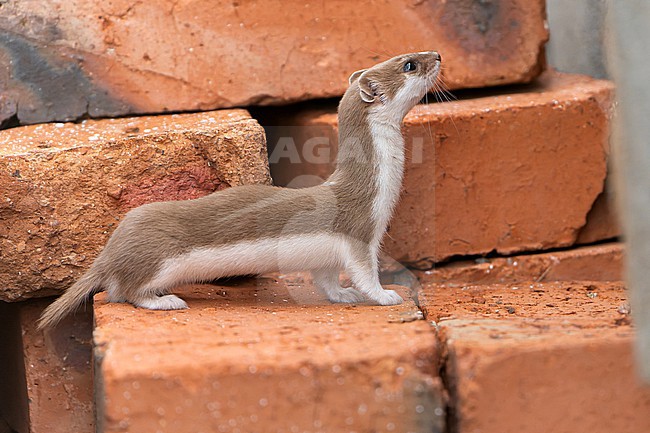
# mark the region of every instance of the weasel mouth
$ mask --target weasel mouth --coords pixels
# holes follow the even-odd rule
[[[425,80],[427,89],[424,97],[425,103],[429,103],[427,96],[430,91],[437,102],[450,102],[457,99],[449,90],[440,75],[441,69],[441,61],[436,61],[435,65],[428,73]]]
[[[424,85],[425,89],[425,93],[432,92],[436,93],[439,89],[439,66],[435,68],[425,76],[425,80]]]
[[[432,84],[431,85],[430,90],[435,85],[438,80],[439,75],[441,68],[441,62],[437,60],[433,68],[427,75],[427,81]]]

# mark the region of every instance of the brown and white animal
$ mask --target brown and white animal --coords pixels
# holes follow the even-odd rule
[[[351,75],[349,87],[339,104],[339,147],[336,170],[323,184],[310,188],[294,189],[257,185],[235,187],[194,200],[151,203],[128,212],[88,271],[44,312],[38,324],[41,328],[53,326],[91,295],[105,289],[111,302],[130,302],[137,307],[166,310],[187,308],[187,304],[169,291],[184,284],[208,281],[227,276],[310,270],[316,285],[323,290],[331,302],[357,302],[368,298],[381,305],[399,304],[403,301],[396,292],[381,288],[378,273],[378,255],[381,241],[400,193],[403,174],[404,148],[401,125],[407,112],[417,104],[434,84],[440,69],[441,57],[434,51],[401,55]],[[339,273],[343,268],[347,272],[355,288],[342,288],[339,282]]]

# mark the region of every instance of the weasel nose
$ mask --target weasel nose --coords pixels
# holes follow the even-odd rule
[[[442,61],[442,58],[440,54],[436,52],[435,55],[436,60],[440,62]]]

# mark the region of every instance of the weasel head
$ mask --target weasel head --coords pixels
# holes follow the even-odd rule
[[[432,87],[440,71],[441,57],[436,51],[429,51],[400,55],[376,65],[370,68],[354,72],[349,78],[350,86],[343,99],[353,99],[366,110],[370,120],[392,123],[399,125],[405,116],[424,96]],[[357,102],[362,100],[362,105]]]

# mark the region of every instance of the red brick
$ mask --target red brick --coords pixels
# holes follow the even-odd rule
[[[95,424],[93,376],[91,367],[92,311],[89,307],[72,316],[66,317],[57,328],[44,334],[36,329],[36,321],[50,300],[40,299],[22,303],[20,313],[20,321],[22,332],[22,352],[24,359],[29,407],[29,417],[30,433],[93,433]]]
[[[72,284],[91,263],[124,213],[133,207],[151,201],[195,198],[232,185],[270,182],[263,129],[243,109],[194,114],[87,121],[77,124],[51,124],[16,128],[0,132],[0,300],[14,300],[57,293]]]
[[[602,194],[597,198],[587,216],[587,224],[581,229],[576,242],[579,244],[588,244],[602,240],[616,238],[620,237],[622,233],[613,198],[606,187]]]
[[[99,427],[105,432],[138,432],[155,430],[176,433],[206,431],[233,432],[369,432],[382,431],[409,432],[442,431],[444,426],[444,401],[436,367],[436,347],[432,327],[420,319],[420,312],[411,300],[393,308],[367,305],[332,305],[299,276],[236,281],[227,286],[204,285],[187,287],[181,294],[190,306],[190,310],[165,312],[136,309],[126,304],[107,304],[103,295],[95,297],[95,352],[97,376],[100,380],[98,396]]]
[[[189,2],[116,0],[109,3],[84,0],[45,2],[24,1],[4,3],[0,34],[0,122],[16,114],[19,121],[27,123],[78,118],[87,113],[91,116],[114,116],[119,114],[208,109],[259,104],[272,104],[342,95],[350,73],[401,53],[435,49],[443,54],[447,84],[453,88],[472,87],[531,81],[544,67],[544,44],[548,38],[544,0],[503,0],[497,3],[451,0],[443,2],[383,1],[365,0],[361,2],[336,1],[311,3],[270,1],[235,2],[202,0]]]
[[[447,378],[455,420],[453,430],[461,433],[471,432],[496,433],[577,432],[606,433],[612,432],[641,433],[650,431],[650,387],[644,387],[635,373],[632,350],[634,330],[631,326],[625,288],[619,283],[547,283],[541,284],[448,287],[427,284],[418,298],[428,320],[436,321],[441,343],[446,346],[447,356],[443,369]]]
[[[607,169],[609,127],[612,92],[612,83],[581,76],[549,73],[533,85],[449,103],[419,105],[405,118],[404,133],[408,158],[402,196],[385,241],[385,251],[396,260],[412,263],[424,260],[438,262],[454,256],[485,254],[494,251],[503,254],[568,246],[574,244],[596,199],[603,190]],[[330,145],[331,154],[311,164],[308,158],[328,149],[325,144],[315,148],[305,148],[306,139],[320,136],[335,137],[337,123],[334,107],[319,107],[262,120],[268,135],[272,176],[282,184],[288,184],[296,177],[308,174],[324,176],[333,170],[336,142]],[[294,142],[279,139],[293,134]],[[287,129],[273,125],[297,125]],[[294,161],[284,156],[294,154]],[[298,186],[306,183],[293,181]]]
[[[464,284],[484,284],[561,281],[623,281],[623,245],[619,243],[610,243],[594,246],[582,247],[565,251],[517,256],[505,258],[495,258],[456,262],[441,265],[425,271],[414,271],[420,281],[426,283]]]

